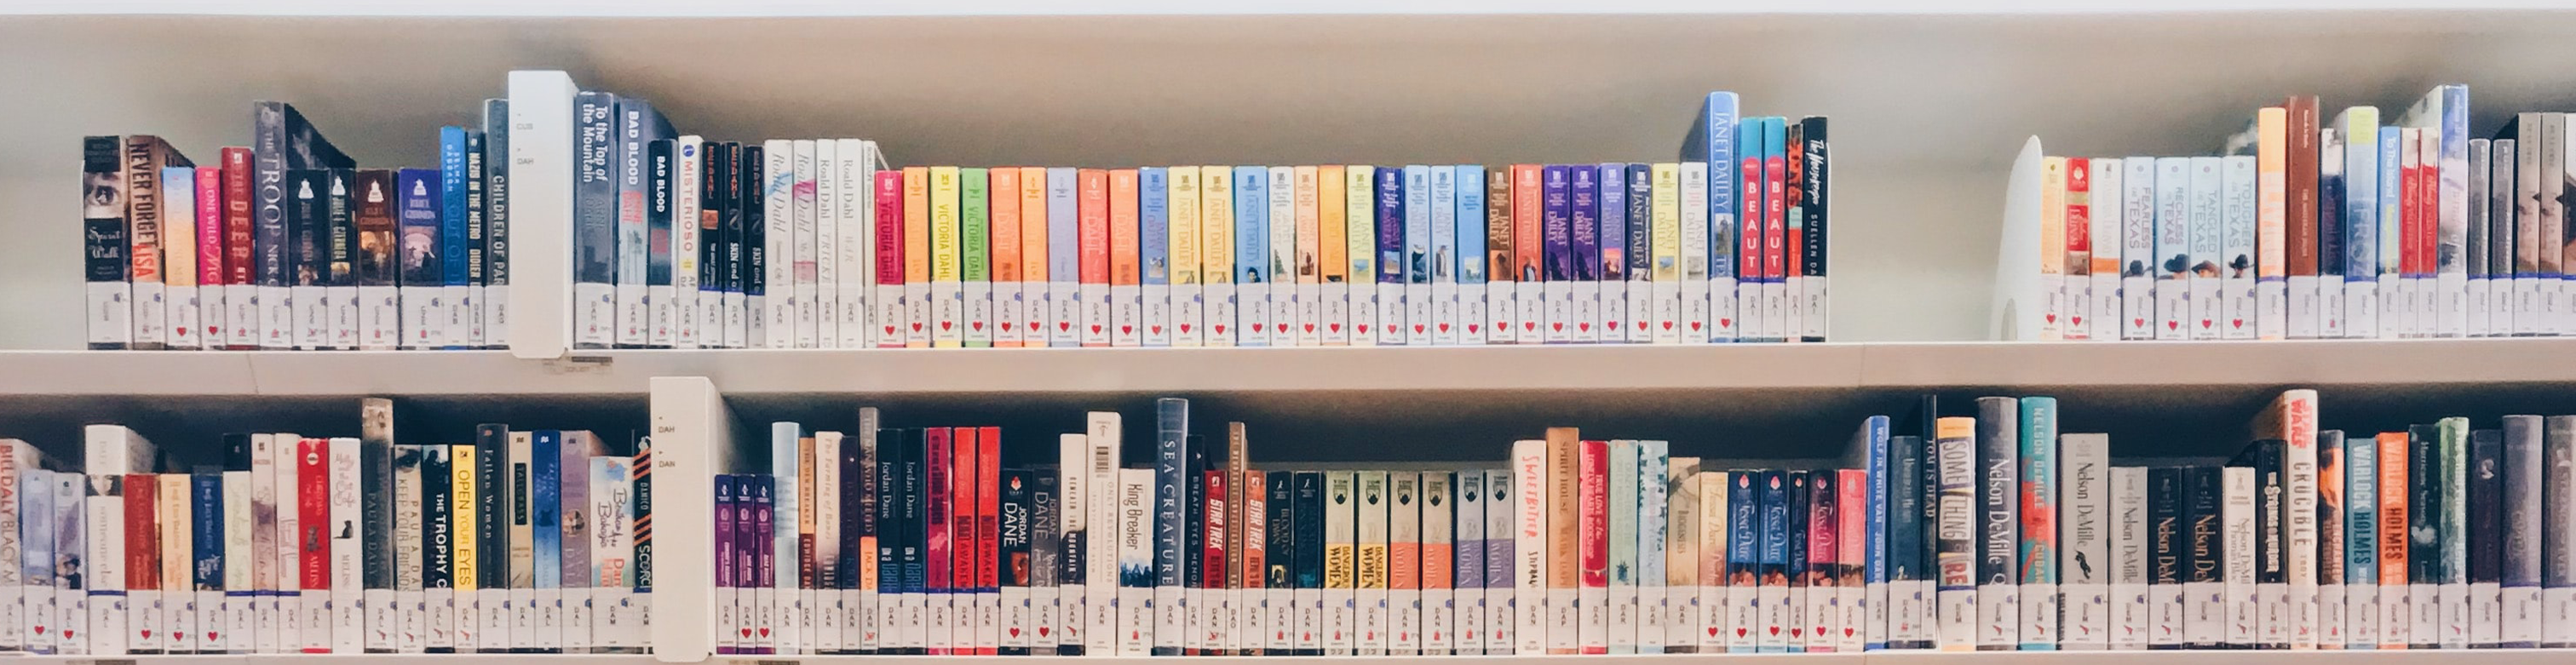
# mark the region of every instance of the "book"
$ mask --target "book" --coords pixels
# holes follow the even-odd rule
[[[2069,433],[2058,437],[2059,468],[2064,481],[2059,487],[2057,530],[2061,579],[2057,603],[2063,612],[2058,645],[2065,650],[2108,650],[2113,626],[2110,620],[2111,540],[2118,525],[2111,501],[2113,485],[2107,434]]]

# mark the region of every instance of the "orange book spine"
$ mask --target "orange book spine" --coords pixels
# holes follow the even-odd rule
[[[1517,268],[1514,282],[1538,282],[1540,277],[1540,255],[1544,246],[1540,219],[1542,186],[1540,180],[1542,170],[1539,165],[1512,165],[1512,216],[1514,262]],[[1530,322],[1529,327],[1534,329],[1536,323]]]
[[[929,171],[928,167],[908,167],[903,170],[904,205],[903,210],[903,271],[907,294],[907,307],[914,334],[907,337],[906,347],[923,348],[930,346],[930,336],[924,327],[929,318],[928,287],[930,282]]]
[[[2403,629],[2411,624],[2412,616],[2403,599],[2409,591],[2409,528],[2410,446],[2406,432],[2384,432],[2377,435],[2379,482],[2378,533],[2381,613],[2381,648],[2406,648],[2410,643],[2409,632]]]
[[[1022,347],[1022,310],[1013,301],[1020,293],[1022,244],[1020,168],[989,168],[988,206],[990,243],[991,284],[995,290],[997,336],[992,342],[995,347]]]
[[[1110,244],[1109,283],[1115,286],[1135,286],[1141,284],[1140,271],[1139,215],[1138,208],[1138,172],[1134,169],[1119,169],[1107,171],[1107,231]],[[1086,199],[1086,215],[1088,217],[1090,201]]]

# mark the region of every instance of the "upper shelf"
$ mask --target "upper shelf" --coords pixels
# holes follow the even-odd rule
[[[1210,2],[1194,0],[1110,0],[1070,4],[1040,0],[1005,0],[972,3],[908,0],[856,3],[779,0],[719,2],[708,0],[407,0],[361,3],[328,0],[34,0],[0,7],[0,14],[102,15],[139,14],[293,16],[716,17],[1154,15],[1371,14],[1986,14],[2176,13],[2270,11],[2554,9],[2564,5],[2546,0],[2473,0],[2461,3],[2426,0],[2098,0],[2086,2],[2039,2],[2031,0],[1943,0],[1923,3],[1892,0],[1825,0],[1795,3],[1739,0],[1688,2],[1677,0],[1616,0],[1576,3],[1541,0],[1459,2],[1452,0],[1357,0]]]
[[[2383,341],[2129,343],[1853,343],[1693,347],[1589,346],[1398,348],[1009,349],[805,351],[603,351],[552,361],[521,361],[499,351],[394,352],[0,352],[0,396],[641,395],[653,376],[707,376],[728,395],[864,394],[891,395],[1147,393],[1202,394],[1661,391],[1728,393],[2004,387],[2046,389],[2353,387],[2374,388],[2492,386],[2576,382],[2576,338]]]

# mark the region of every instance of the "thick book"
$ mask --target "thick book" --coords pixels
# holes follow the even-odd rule
[[[2021,526],[2018,501],[2021,407],[2013,398],[1991,397],[1978,399],[1977,432],[1979,542],[1977,560],[1977,646],[1979,650],[2010,650],[2018,647],[2021,619],[2018,581]]]
[[[1934,615],[1939,619],[1934,641],[1943,651],[1968,651],[1977,649],[1979,634],[1979,565],[1980,539],[1979,520],[1978,423],[1976,418],[1951,417],[1937,420],[1936,456],[1931,461],[1939,479],[1935,531],[1938,592]]]
[[[2346,508],[2344,546],[2345,556],[2342,561],[2320,561],[2322,565],[2343,567],[2347,649],[2376,649],[2380,641],[2379,562],[2380,454],[2375,436],[2345,436],[2338,430],[2332,437],[2343,441],[2345,474],[2343,501]],[[2266,547],[2258,552],[2258,588],[2263,596],[2265,617],[2262,627],[2262,642],[2270,648],[2286,648],[2288,642],[2285,627],[2276,627],[2273,617],[2287,617],[2286,579],[2281,568],[2279,547]],[[2266,490],[2279,484],[2279,442],[2266,442],[2266,451],[2257,463],[2258,485]],[[2266,543],[2279,543],[2283,533],[2281,522],[2267,511],[2257,526]],[[2266,506],[2280,503],[2279,497],[2267,496],[2257,498]]]
[[[2061,547],[2058,530],[2061,475],[2059,455],[2057,400],[2049,397],[2030,397],[2020,399],[2018,467],[2019,493],[2018,595],[2020,602],[2020,650],[2055,650],[2061,638],[2059,588]]]
[[[2224,582],[2223,474],[2220,468],[2193,466],[2181,468],[2183,565],[2180,582],[2184,590],[2183,643],[2189,649],[2215,649],[2225,646],[2227,631],[2227,606]]]
[[[2095,433],[2070,433],[2059,436],[2056,450],[2061,477],[2055,507],[2060,580],[2057,603],[2063,612],[2057,645],[2066,650],[2107,650],[2111,634],[2109,588],[2112,561],[2109,543],[2114,522],[2111,500],[2112,483],[2108,435]]]

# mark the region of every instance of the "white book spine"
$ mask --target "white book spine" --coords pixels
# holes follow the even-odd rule
[[[2116,524],[2111,502],[2112,478],[2107,434],[2065,434],[2060,440],[2062,478],[2059,522],[2062,563],[2059,607],[2063,613],[2059,639],[2060,648],[2071,650],[2100,650],[2109,648],[2112,625],[2110,619],[2111,538]]]
[[[2152,616],[2147,565],[2151,548],[2147,496],[2147,469],[2140,467],[2113,467],[2111,471],[2108,533],[2110,564],[2109,584],[2111,591],[2109,648],[2116,650],[2142,650],[2150,645]]]
[[[1547,456],[1545,441],[1523,440],[1512,445],[1512,478],[1513,512],[1516,518],[1511,534],[1514,541],[1514,588],[1513,613],[1518,618],[1513,627],[1516,640],[1513,646],[1516,654],[1546,654],[1550,648],[1548,622],[1542,599],[1547,596],[1547,560],[1549,549],[1547,534],[1548,510]]]
[[[1119,629],[1117,597],[1119,586],[1115,545],[1121,536],[1118,518],[1118,481],[1123,437],[1121,416],[1114,412],[1091,412],[1087,422],[1088,462],[1092,475],[1087,487],[1089,495],[1084,507],[1090,512],[1086,522],[1092,526],[1087,538],[1098,546],[1088,548],[1086,565],[1089,622],[1085,653],[1113,654]]]
[[[1079,536],[1085,550],[1107,546],[1109,541],[1094,539],[1088,532],[1091,475],[1088,462],[1059,464],[1058,473],[1059,508],[1059,535],[1069,544]],[[1086,632],[1089,626],[1087,582],[1089,560],[1084,560],[1065,569],[1083,573],[1059,577],[1057,591],[1060,622],[1055,630],[1060,646],[1073,647],[1087,645]],[[1088,460],[1092,450],[1086,434],[1068,433],[1059,436],[1059,455],[1062,460]],[[899,594],[896,603],[903,603],[910,594]]]
[[[297,461],[300,437],[289,433],[275,434],[272,456],[275,479],[275,549],[272,553],[276,571],[272,600],[277,618],[275,648],[281,652],[292,652],[310,645],[304,634],[304,605],[300,588],[300,553],[298,549],[300,490]],[[144,627],[137,621],[136,629]]]
[[[1117,488],[1119,524],[1116,531],[1115,553],[1122,567],[1142,565],[1150,568],[1153,548],[1150,525],[1154,514],[1155,478],[1153,469],[1120,469]],[[1116,640],[1115,655],[1137,657],[1150,655],[1155,645],[1166,638],[1154,623],[1153,588],[1121,584],[1118,589],[1121,627]]]
[[[1390,556],[1386,652],[1397,656],[1420,655],[1423,644],[1423,591],[1420,576],[1420,559],[1423,548],[1421,478],[1419,472],[1389,472],[1389,495],[1386,503],[1388,544]],[[1397,552],[1411,549],[1412,566],[1408,569],[1397,568],[1393,561],[1405,557]],[[1407,575],[1413,579],[1398,579]]]
[[[2224,642],[2234,648],[2251,649],[2255,646],[2260,611],[2255,592],[2256,483],[2254,469],[2249,467],[2228,467],[2223,470],[2222,485],[2224,492],[2222,507],[2223,545],[2225,564],[2220,602],[2225,609]]]
[[[1735,492],[1747,492],[1751,474],[1743,472],[1702,471],[1696,479],[1700,501],[1697,513],[1699,519],[1697,548],[1700,559],[1698,597],[1702,624],[1699,628],[1699,650],[1703,653],[1742,653],[1756,651],[1759,645],[1755,633],[1760,623],[1758,591],[1754,586],[1733,584],[1727,572],[1735,566],[1730,549],[1732,528],[1754,528],[1751,521],[1739,526],[1735,520],[1745,516],[1733,514],[1730,509]]]
[[[1386,580],[1389,548],[1387,474],[1383,471],[1360,471],[1355,474],[1355,541],[1360,573],[1354,585],[1357,611],[1355,619],[1354,653],[1361,656],[1387,655],[1391,626],[1389,591]]]
[[[1733,216],[1721,215],[1713,219],[1708,204],[1709,164],[1703,161],[1687,161],[1680,164],[1677,192],[1680,227],[1680,279],[1676,284],[1677,289],[1679,342],[1733,341],[1737,336],[1735,308],[1740,307],[1734,293],[1721,293],[1721,287],[1734,287],[1733,275],[1724,276],[1723,282],[1709,271],[1709,256],[1712,251],[1732,251],[1708,246],[1710,224],[1721,219],[1731,220]],[[1742,298],[1740,302],[1759,302]]]
[[[2120,228],[2121,285],[2120,339],[2129,340],[2155,339],[2160,328],[2153,266],[2157,264],[2155,247],[2157,204],[2157,176],[2156,159],[2151,157],[2130,157],[2120,161],[2123,174],[2118,192]]]
[[[364,596],[363,539],[358,491],[360,487],[360,439],[353,437],[339,437],[328,440],[328,479],[330,486],[342,490],[331,492],[327,513],[339,528],[328,529],[331,547],[330,574],[332,585],[329,603],[331,653],[358,654],[365,650],[364,616],[362,601]],[[201,620],[201,632],[218,624],[218,618],[210,615]],[[208,603],[202,598],[199,602],[201,609]]]

